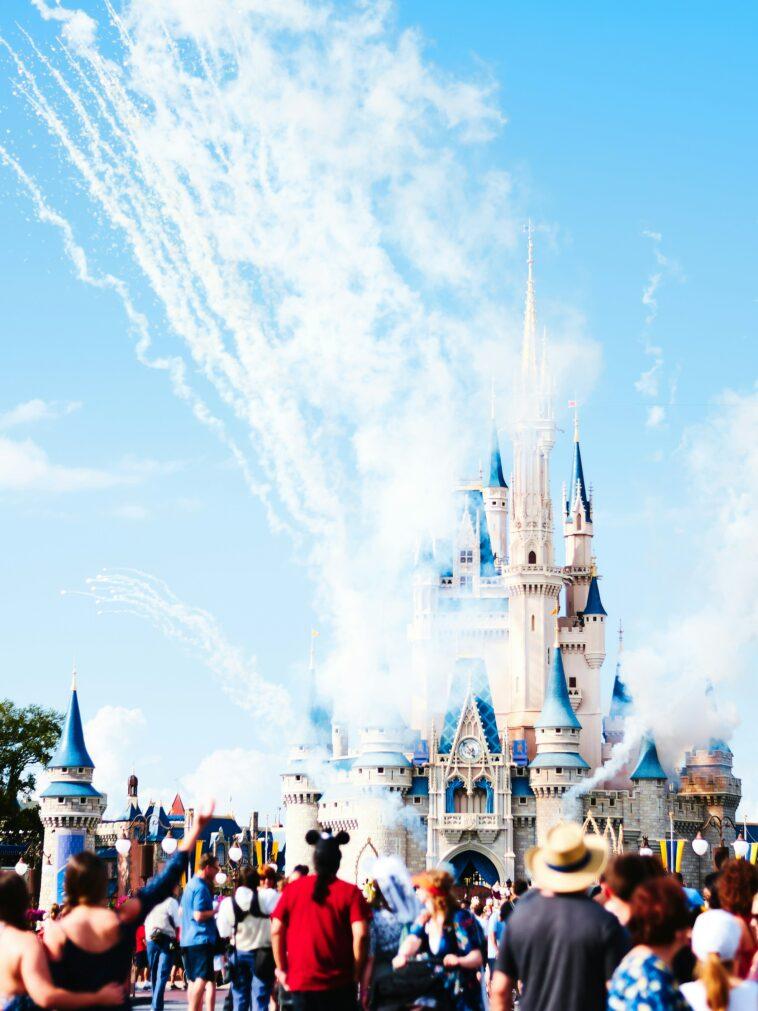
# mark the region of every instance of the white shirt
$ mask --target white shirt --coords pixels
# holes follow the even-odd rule
[[[728,1011],[755,1011],[758,1007],[758,984],[753,982],[744,982],[730,991],[728,1007]],[[709,1011],[704,988],[702,982],[694,981],[681,985],[680,989],[687,1002],[696,1011]]]
[[[271,929],[269,917],[277,906],[280,896],[276,889],[262,888],[257,892],[261,914],[265,914],[265,918],[250,916],[246,916],[238,923],[236,933],[236,946],[239,951],[252,951],[260,948],[271,947]],[[221,901],[217,917],[217,926],[221,937],[230,938],[234,945],[234,910],[230,896]],[[239,889],[234,895],[241,910],[246,913],[250,910],[252,899],[246,888],[241,895]]]
[[[154,907],[145,920],[145,938],[149,942],[152,932],[157,930],[174,939],[176,938],[176,930],[180,923],[180,908],[176,899],[171,896]]]

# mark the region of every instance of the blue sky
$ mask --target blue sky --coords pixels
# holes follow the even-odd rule
[[[699,705],[685,666],[676,670],[682,634],[694,654],[727,638],[708,660],[719,700],[740,707],[733,743],[738,773],[748,780],[758,758],[752,727],[758,714],[747,651],[755,548],[743,529],[754,511],[756,334],[755,64],[751,50],[758,16],[749,5],[730,5],[728,16],[707,4],[637,5],[419,2],[399,4],[376,37],[368,33],[345,63],[324,62],[320,72],[337,83],[315,94],[312,117],[338,93],[355,161],[386,160],[394,180],[411,164],[423,186],[373,211],[388,237],[380,246],[406,265],[399,290],[416,322],[446,315],[451,341],[469,304],[480,314],[452,358],[460,387],[449,394],[469,430],[452,456],[425,430],[441,489],[452,482],[458,462],[485,448],[490,375],[507,392],[524,280],[521,224],[528,215],[536,222],[538,305],[559,351],[559,425],[568,427],[567,396],[580,396],[585,470],[597,496],[597,555],[611,626],[623,617],[628,649],[644,669],[649,648],[671,677],[643,688],[665,712]],[[115,292],[80,282],[63,246],[60,227],[41,221],[27,190],[7,164],[0,175],[4,369],[0,373],[1,435],[22,449],[0,461],[0,502],[6,577],[0,584],[6,689],[15,699],[63,705],[75,657],[85,715],[101,717],[93,733],[118,743],[103,774],[114,790],[134,764],[149,789],[194,788],[198,768],[222,781],[232,765],[246,773],[228,781],[237,808],[276,805],[259,752],[269,749],[259,721],[273,684],[300,685],[313,626],[320,628],[319,653],[335,654],[333,682],[345,678],[356,649],[333,616],[348,606],[329,586],[329,539],[342,537],[326,507],[299,526],[285,482],[259,461],[280,445],[254,433],[190,363],[192,382],[272,492],[274,512],[299,531],[299,540],[273,526],[266,506],[248,487],[227,446],[173,393],[165,371],[144,366],[135,354],[136,335]],[[148,282],[106,208],[94,211],[90,191],[18,91],[19,74],[5,53],[0,81],[3,146],[38,184],[47,204],[68,222],[95,270],[123,278],[150,324],[156,354],[191,355],[159,281]],[[349,119],[354,85],[340,83],[373,54],[377,39],[387,47],[378,81],[395,69],[421,94],[433,79],[449,119],[427,134],[409,113],[400,142],[353,138]],[[208,611],[235,655],[208,646],[207,627],[191,633],[183,609],[134,613],[66,591],[87,591],[87,578],[125,568],[163,579],[183,607]],[[382,411],[372,406],[355,432],[364,457],[342,471],[346,486],[360,474],[368,490],[347,499],[351,508],[398,474],[374,458],[401,445],[408,428],[382,433]],[[44,20],[32,4],[10,0],[0,10],[0,33],[55,96],[21,29],[47,54],[67,21]],[[291,313],[316,341],[302,346],[287,382],[319,384],[335,365],[319,340],[316,279]],[[339,427],[359,395],[336,375],[344,400],[329,423],[330,378],[309,406],[327,431],[323,441],[301,445],[303,457],[323,448],[325,464],[352,454]],[[283,235],[307,215],[312,243],[301,264],[316,269],[320,220],[314,178],[294,179],[303,202],[275,221]],[[423,231],[441,222],[462,248],[463,267],[418,264],[440,248]],[[267,300],[260,314],[276,344],[282,300],[294,290],[291,276]],[[99,3],[72,3],[100,23],[97,46],[115,60],[120,54]],[[253,705],[244,710],[220,684],[219,668],[238,681],[249,674]],[[404,30],[417,29],[423,80],[399,54]],[[460,203],[430,171],[444,158],[461,174]],[[570,445],[566,435],[552,456],[555,489],[569,476]],[[347,552],[375,578],[383,540],[359,557],[350,538]],[[145,39],[153,29],[144,2],[125,10]],[[398,626],[400,604],[381,604],[376,622]],[[6,415],[34,399],[46,402],[27,422]],[[294,158],[322,154],[309,134]],[[451,123],[454,100],[475,139]],[[295,484],[307,498],[311,476],[294,468]],[[426,154],[414,163],[413,132],[420,130]],[[237,29],[228,11],[208,33]],[[454,89],[457,81],[476,82],[477,100]],[[321,44],[340,33],[328,24],[315,30]],[[611,633],[604,677],[611,678],[615,650]],[[398,206],[407,209],[413,228],[397,225]],[[351,186],[378,185],[356,169]],[[711,580],[715,565],[734,597]],[[336,235],[351,256],[348,225]],[[365,340],[387,339],[381,321]],[[253,40],[259,27],[253,19],[240,37]],[[169,24],[176,13],[170,0],[160,2]],[[271,53],[285,43],[266,29]],[[720,513],[730,488],[737,504]],[[757,817],[755,784],[745,785]]]

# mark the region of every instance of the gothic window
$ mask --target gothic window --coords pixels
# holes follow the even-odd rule
[[[528,555],[528,564],[532,565],[536,564],[537,560],[536,552],[532,550]]]
[[[576,519],[576,527],[577,531],[581,530],[582,519],[581,514],[582,513],[578,513]]]
[[[531,631],[534,632],[535,630],[535,616],[533,613],[531,616]]]
[[[460,587],[465,588],[470,588],[472,584],[471,583],[471,576],[462,576],[458,578]]]
[[[482,814],[486,812],[487,804],[487,791],[482,787],[475,787],[470,796],[462,786],[455,790],[453,797],[454,813]]]

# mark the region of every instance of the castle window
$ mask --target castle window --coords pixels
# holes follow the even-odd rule
[[[419,797],[414,797],[413,799],[413,803],[416,804],[420,804],[421,802],[421,798]]]
[[[471,576],[462,576],[458,578],[460,587],[465,588],[471,588]]]
[[[460,564],[473,564],[473,550],[462,550],[460,553]]]
[[[595,797],[591,797],[590,800],[590,806],[594,807],[597,806],[597,801]]]
[[[536,564],[537,560],[536,552],[532,550],[528,555],[528,564],[532,565]]]
[[[571,677],[570,675],[569,680],[569,688],[576,688],[576,677]]]
[[[301,781],[302,776],[298,774],[298,775],[295,776],[297,782]]]
[[[576,529],[577,531],[581,530],[582,520],[581,513],[579,513],[578,515],[577,513],[576,525]]]
[[[377,769],[377,773],[380,774],[384,774],[384,768],[382,767],[378,767]]]
[[[555,730],[556,734],[562,734],[562,728],[556,728]]]
[[[533,613],[531,616],[531,631],[534,632],[535,630],[535,616]]]
[[[526,798],[524,797],[519,797],[519,804],[524,805],[526,804]]]
[[[556,767],[555,771],[556,773],[557,774],[562,775],[563,773],[563,768],[561,767]]]

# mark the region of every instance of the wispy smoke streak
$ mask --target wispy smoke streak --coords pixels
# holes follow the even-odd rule
[[[85,594],[93,599],[100,613],[127,614],[146,620],[168,638],[179,642],[186,650],[199,655],[216,677],[223,690],[233,702],[256,716],[256,728],[264,736],[272,737],[291,723],[292,709],[288,693],[280,686],[268,682],[259,674],[255,657],[246,657],[227,641],[213,615],[203,609],[191,607],[180,600],[162,580],[148,574],[134,570],[106,570],[87,580],[88,590]]]
[[[491,80],[461,81],[445,76],[427,60],[419,34],[394,30],[392,8],[384,4],[339,8],[307,2],[248,6],[215,1],[189,6],[176,0],[131,0],[99,25],[81,11],[63,11],[36,0],[41,15],[60,24],[62,48],[3,42],[19,92],[57,145],[98,217],[91,236],[76,240],[70,223],[52,208],[13,152],[1,155],[30,195],[41,219],[57,226],[81,279],[110,288],[121,298],[137,334],[139,359],[168,373],[175,391],[224,441],[269,509],[270,523],[290,529],[315,577],[318,605],[335,636],[326,676],[355,710],[370,695],[379,669],[393,672],[382,694],[403,696],[406,683],[407,570],[419,529],[447,532],[450,484],[479,454],[474,434],[484,431],[490,375],[509,375],[505,356],[516,340],[515,313],[496,299],[518,236],[508,176],[501,172],[474,173],[469,148],[487,141],[502,124]],[[94,276],[82,249],[104,258],[114,236],[145,280],[117,278],[123,267]],[[572,363],[596,357],[582,339],[558,334],[555,357],[570,375]],[[188,356],[153,351],[153,334],[180,341]]]

